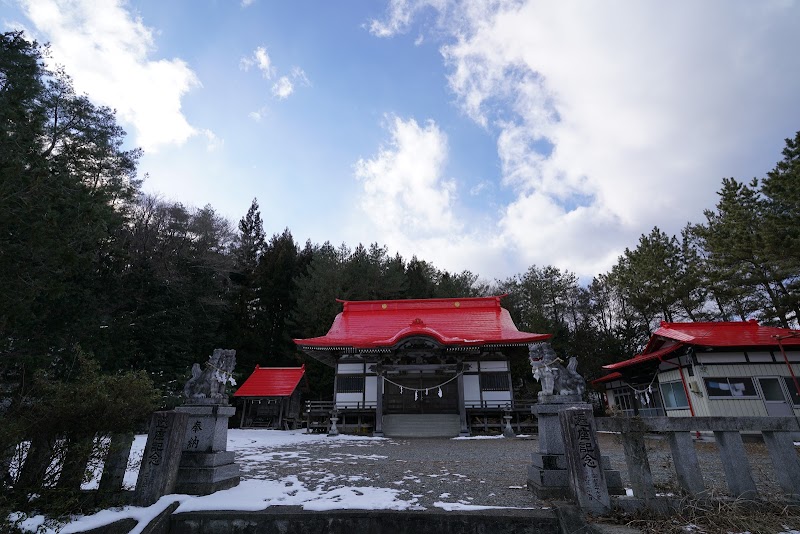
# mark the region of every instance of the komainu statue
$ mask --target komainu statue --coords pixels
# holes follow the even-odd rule
[[[533,372],[533,377],[540,382],[542,389],[538,397],[553,395],[583,395],[585,388],[585,380],[577,371],[577,360],[574,356],[570,358],[566,367],[562,366],[563,361],[557,357],[549,342],[529,345],[529,359]]]
[[[231,349],[215,349],[202,370],[198,362],[193,365],[191,372],[192,376],[185,384],[183,393],[189,403],[194,404],[227,404],[228,398],[225,389],[227,384],[236,385],[235,381],[232,376],[236,361],[235,357],[236,351]]]

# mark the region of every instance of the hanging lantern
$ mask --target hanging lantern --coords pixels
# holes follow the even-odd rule
[[[416,401],[418,400],[419,392],[420,391],[415,390],[414,395],[414,400]]]
[[[441,398],[443,397],[443,395],[441,387],[439,387],[438,390],[438,397]]]

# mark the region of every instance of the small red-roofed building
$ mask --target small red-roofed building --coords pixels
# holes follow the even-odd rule
[[[739,322],[698,322],[676,323],[664,322],[654,331],[643,352],[627,360],[603,366],[610,373],[592,382],[594,386],[604,389],[609,408],[629,415],[665,415],[673,417],[709,416],[800,416],[800,331],[760,325],[755,321]]]
[[[239,401],[237,409],[240,413],[240,424],[241,428],[258,427],[284,429],[295,428],[299,426],[302,407],[301,402],[302,381],[305,377],[305,366],[297,367],[261,367],[256,365],[254,371],[234,393],[234,398]]]
[[[433,435],[470,435],[467,410],[492,409],[501,416],[504,408],[510,409],[514,403],[509,361],[511,357],[527,357],[530,344],[547,341],[552,335],[523,332],[517,329],[508,311],[501,306],[501,296],[488,297],[361,301],[339,301],[343,307],[325,336],[293,340],[303,352],[335,369],[334,406],[338,412],[371,412],[374,416],[374,435],[426,435],[423,429],[427,424]]]

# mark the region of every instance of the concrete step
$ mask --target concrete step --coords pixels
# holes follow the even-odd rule
[[[389,414],[383,416],[383,427],[384,435],[388,437],[455,437],[459,435],[460,429],[460,419],[458,414]]]

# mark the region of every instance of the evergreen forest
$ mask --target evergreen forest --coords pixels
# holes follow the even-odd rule
[[[255,366],[307,366],[311,386],[307,398],[331,399],[333,372],[297,351],[291,339],[325,334],[340,307],[336,300],[395,299],[509,294],[503,301],[520,330],[554,334],[553,345],[558,355],[577,356],[583,373],[590,379],[602,375],[601,366],[636,355],[660,321],[736,321],[754,319],[765,324],[796,328],[800,312],[800,132],[787,139],[774,167],[759,178],[721,178],[717,202],[675,236],[653,227],[623,251],[611,270],[583,283],[572,271],[539,264],[507,279],[486,281],[477,273],[444,271],[421,257],[404,258],[380,244],[298,243],[289,228],[267,236],[257,199],[239,221],[228,221],[210,205],[194,207],[144,194],[136,166],[142,152],[126,148],[125,135],[112,110],[94,105],[89,96],[76,94],[67,72],[45,68],[44,48],[18,32],[0,34],[0,381],[3,419],[44,398],[59,398],[53,389],[86,377],[104,385],[108,403],[136,395],[147,400],[139,410],[173,406],[194,362],[204,362],[215,347],[237,350],[237,380],[241,383]],[[531,394],[528,362],[515,362],[515,379],[521,395]],[[280,221],[268,221],[270,227],[281,227]]]

